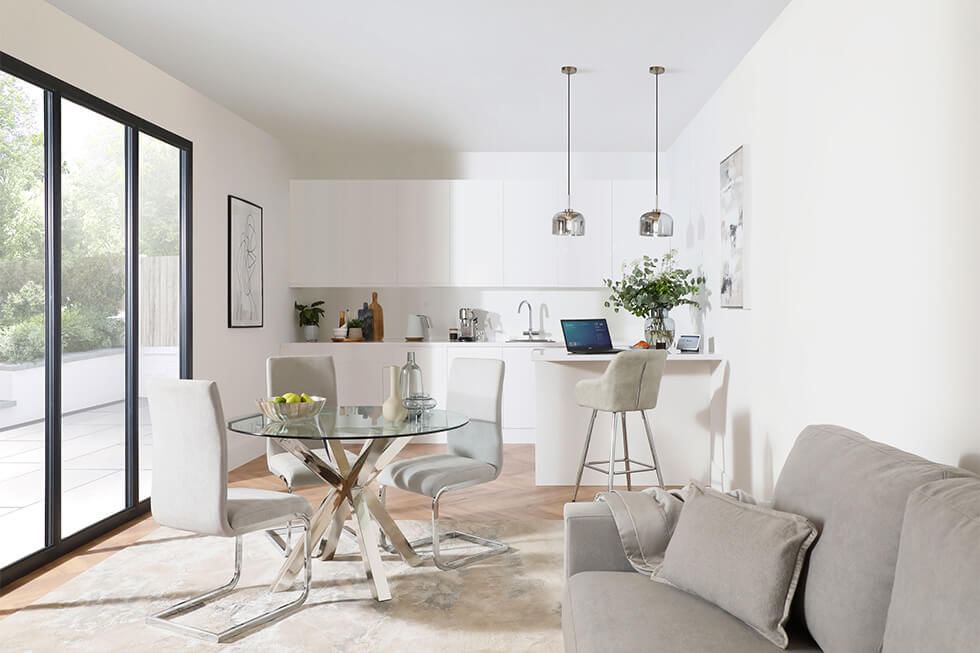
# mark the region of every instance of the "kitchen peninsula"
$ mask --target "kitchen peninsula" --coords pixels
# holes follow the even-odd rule
[[[660,389],[657,408],[648,412],[665,481],[669,485],[680,485],[692,480],[719,485],[724,483],[723,429],[724,423],[724,358],[714,354],[670,354]],[[599,377],[615,355],[572,355],[561,349],[536,350],[533,355],[537,415],[535,433],[536,485],[574,485],[591,411],[574,402],[574,386],[579,380]],[[630,451],[634,459],[649,461],[649,450],[640,416],[631,412],[627,417]],[[600,412],[597,418],[589,456],[590,460],[608,458],[610,414]],[[606,476],[590,469],[585,469],[582,481],[584,485],[605,485]],[[636,477],[641,485],[656,484],[656,474],[644,473]],[[626,483],[620,475],[616,483]]]

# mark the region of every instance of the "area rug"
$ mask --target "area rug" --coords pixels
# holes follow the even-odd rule
[[[316,650],[325,652],[532,651],[561,651],[560,600],[562,581],[562,522],[542,520],[453,525],[476,534],[509,543],[513,551],[456,571],[439,571],[429,563],[413,569],[391,555],[385,558],[393,599],[382,604],[373,599],[351,537],[342,538],[339,561],[314,562],[313,586],[305,607],[276,624],[265,626],[228,644],[209,644],[145,625],[145,615],[227,582],[233,569],[233,540],[201,537],[163,528],[109,558],[24,609],[0,621],[0,647],[5,651],[262,651],[266,652]],[[237,591],[210,606],[178,618],[188,623],[217,630],[296,597],[294,592],[270,594],[265,590],[283,558],[262,534],[252,534],[244,539],[243,576]],[[399,522],[409,539],[426,535],[427,522]]]

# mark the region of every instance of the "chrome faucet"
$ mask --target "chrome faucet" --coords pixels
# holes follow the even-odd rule
[[[522,333],[530,339],[541,332],[533,330],[533,308],[529,301],[525,299],[520,302],[517,311],[519,315],[522,309],[526,305],[528,309],[528,330]]]

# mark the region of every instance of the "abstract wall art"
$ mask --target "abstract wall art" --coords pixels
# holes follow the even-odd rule
[[[720,304],[722,308],[743,308],[745,304],[746,242],[745,162],[744,147],[740,147],[720,163],[721,237],[721,300]]]
[[[228,195],[228,327],[233,328],[262,327],[264,310],[263,281],[263,211],[261,207],[238,197]]]

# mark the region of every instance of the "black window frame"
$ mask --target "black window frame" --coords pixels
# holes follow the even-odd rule
[[[45,418],[45,544],[43,548],[0,568],[0,592],[12,583],[80,547],[146,514],[150,508],[150,498],[139,501],[139,409],[138,404],[139,304],[138,266],[139,194],[139,134],[143,133],[177,148],[180,152],[180,272],[179,365],[181,378],[192,378],[192,271],[193,145],[191,141],[7,54],[0,50],[0,70],[40,88],[44,92],[45,274],[46,413]],[[125,509],[65,537],[61,537],[61,364],[61,191],[61,99],[67,100],[121,123],[125,127],[126,283],[125,379],[126,387],[126,453]]]

